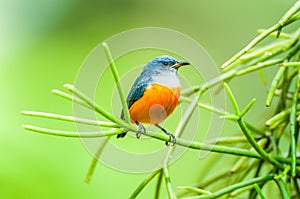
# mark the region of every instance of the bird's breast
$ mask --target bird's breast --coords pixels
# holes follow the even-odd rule
[[[169,87],[156,83],[146,88],[143,94],[143,96],[132,105],[129,110],[132,122],[146,123],[151,124],[161,123],[163,121],[173,112],[177,105],[179,100],[181,87],[177,85],[177,87]]]

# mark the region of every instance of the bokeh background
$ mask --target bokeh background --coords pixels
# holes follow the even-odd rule
[[[91,160],[91,157],[79,140],[59,137],[48,136],[26,131],[20,126],[24,123],[47,125],[47,121],[34,118],[25,118],[19,113],[24,109],[68,114],[72,114],[72,108],[70,103],[50,94],[51,88],[61,88],[64,83],[70,83],[74,82],[77,72],[85,58],[94,47],[107,38],[122,31],[134,28],[151,26],[168,28],[176,30],[188,35],[201,44],[210,54],[218,66],[248,43],[256,34],[257,28],[266,28],[275,23],[289,8],[296,1],[278,0],[262,0],[243,1],[237,0],[215,1],[164,1],[112,0],[108,1],[50,0],[37,1],[33,0],[0,0],[0,77],[1,105],[0,122],[0,197],[5,199],[16,198],[74,198],[127,198],[138,184],[148,174],[132,174],[120,172],[99,164],[90,185],[83,182]],[[198,159],[198,153],[190,151],[171,167],[172,181],[174,186],[192,184],[203,177],[214,173],[219,167],[211,162],[210,171],[207,167],[209,160],[203,159]],[[239,101],[243,107],[253,97],[259,98],[257,104],[247,118],[252,121],[258,120],[256,110],[261,112],[262,118],[265,110],[261,108],[266,95],[267,87],[261,84],[258,75],[254,74],[243,77],[232,82],[232,88],[239,92]],[[140,198],[152,198],[152,188],[156,185],[153,183],[141,193]],[[236,133],[236,127],[229,125],[225,126],[223,134]],[[274,73],[271,69],[266,72],[267,78]],[[57,128],[64,127],[64,124],[58,124]]]

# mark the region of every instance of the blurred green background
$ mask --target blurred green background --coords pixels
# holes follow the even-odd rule
[[[1,90],[0,139],[0,197],[5,199],[16,198],[91,198],[127,198],[146,174],[131,174],[119,172],[101,165],[98,166],[92,181],[89,185],[83,182],[90,163],[91,157],[82,145],[80,140],[49,136],[28,132],[21,128],[22,123],[40,124],[45,125],[48,121],[22,117],[20,111],[25,109],[30,110],[45,111],[68,114],[72,114],[71,103],[58,98],[50,93],[52,88],[61,88],[64,83],[72,83],[81,64],[90,51],[101,42],[112,35],[132,28],[154,26],[173,29],[187,34],[205,47],[218,66],[248,43],[256,34],[256,29],[268,27],[277,21],[289,8],[296,1],[278,0],[262,0],[243,1],[237,0],[215,1],[164,1],[112,0],[108,1],[50,0],[37,1],[31,0],[0,0],[0,7],[0,86]],[[172,181],[174,186],[190,184],[201,178],[198,174],[201,170],[200,165],[205,165],[205,159],[198,160],[198,152],[190,151],[171,167]],[[257,97],[259,103],[264,101],[266,88],[260,84],[258,74],[240,78],[240,82],[234,81],[233,89],[240,88],[239,94],[241,105],[245,105],[252,97]],[[156,184],[152,183],[147,189],[142,192],[140,198],[152,198],[152,188]],[[231,126],[225,126],[224,133],[232,132]],[[248,93],[249,89],[256,84],[259,89]],[[203,173],[213,172],[202,167]],[[254,114],[250,114],[250,120],[255,121]],[[212,169],[219,169],[216,164]],[[261,107],[255,108],[261,111]]]

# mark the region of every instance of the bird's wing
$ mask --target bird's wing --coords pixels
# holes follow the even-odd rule
[[[134,84],[131,89],[129,94],[127,98],[127,102],[128,108],[130,108],[134,102],[141,98],[143,95],[145,90],[149,85],[150,87],[151,78],[148,76],[144,76],[143,74],[137,78]]]

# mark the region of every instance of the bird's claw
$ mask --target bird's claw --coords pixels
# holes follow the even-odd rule
[[[138,125],[138,132],[136,133],[136,137],[139,139],[141,136],[141,134],[146,132],[146,130],[144,126],[140,124],[136,124]]]
[[[172,141],[172,145],[173,147],[176,143],[176,138],[172,133],[166,132],[166,134],[170,137],[169,141],[167,141],[165,142],[166,146],[170,146],[170,142]]]

